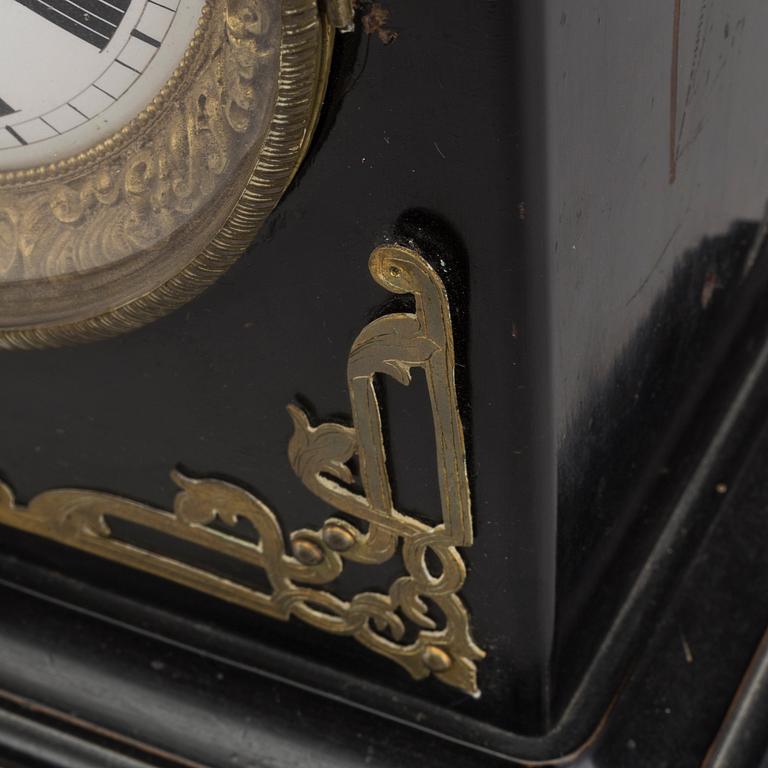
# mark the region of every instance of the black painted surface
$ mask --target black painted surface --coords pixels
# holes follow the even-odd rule
[[[466,554],[470,574],[464,591],[478,642],[489,654],[479,667],[483,696],[478,702],[432,681],[419,683],[351,641],[256,616],[159,581],[4,529],[1,546],[6,578],[37,581],[37,588],[151,632],[266,670],[486,747],[527,757],[565,753],[587,738],[608,706],[686,557],[652,566],[655,581],[629,593],[662,531],[706,530],[707,512],[691,507],[684,492],[723,415],[760,345],[740,347],[746,329],[763,328],[756,307],[766,280],[760,223],[768,179],[763,89],[765,10],[759,1],[687,3],[680,19],[677,114],[673,127],[674,182],[670,180],[670,101],[674,4],[535,2],[531,0],[386,2],[399,39],[387,46],[358,32],[340,39],[326,111],[307,164],[248,256],[200,299],[166,319],[126,337],[68,350],[4,354],[0,359],[0,471],[24,501],[49,487],[98,487],[168,507],[174,491],[167,474],[178,463],[194,476],[223,476],[249,488],[276,510],[288,529],[319,525],[328,513],[294,478],[285,455],[291,428],[284,406],[296,398],[321,418],[349,418],[344,368],[350,343],[365,323],[392,304],[366,273],[368,252],[384,239],[416,239],[444,277],[454,305],[462,414],[467,428],[477,540]],[[426,396],[418,381],[409,390],[386,386],[387,428],[398,500],[406,510],[429,515],[436,498]],[[349,569],[338,589],[385,588],[397,567]],[[211,706],[231,726],[252,703],[244,686],[226,715],[201,677],[199,713]],[[273,717],[295,725],[299,694],[280,694]],[[321,741],[333,718],[312,697],[313,734]],[[146,651],[135,645],[131,664],[114,675],[133,677]],[[126,640],[112,629],[94,630],[111,650]],[[59,680],[42,675],[34,694],[53,696]],[[40,638],[41,648],[68,624],[63,614]],[[22,567],[24,561],[51,569],[46,578]],[[117,706],[114,723],[131,719]]]
[[[710,473],[709,491],[699,499],[703,525],[709,526],[701,547],[666,598],[663,616],[648,635],[642,653],[588,759],[578,765],[632,768],[757,768],[766,751],[765,702],[765,679],[754,679],[760,659],[753,663],[753,655],[766,653],[763,639],[768,619],[768,573],[765,546],[768,536],[766,461],[768,457],[768,429],[764,418],[768,408],[766,370],[754,387],[751,407],[741,414],[735,443],[720,450]],[[716,740],[721,729],[733,731],[729,749],[720,751]],[[737,713],[732,706],[751,684],[750,703]],[[672,550],[687,546],[685,534],[670,543]],[[727,714],[732,720],[723,724]]]
[[[768,735],[765,725],[768,715],[768,633],[763,636],[762,641],[741,683],[716,740],[710,748],[707,757],[709,762],[704,768],[749,768],[753,766],[765,766],[768,762]]]

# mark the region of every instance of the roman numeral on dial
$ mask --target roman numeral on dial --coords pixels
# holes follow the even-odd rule
[[[21,5],[56,25],[63,30],[96,47],[101,51],[109,43],[123,18],[130,4],[130,0],[67,0],[15,0]]]
[[[0,99],[0,119],[14,113],[17,111],[1,98]]]

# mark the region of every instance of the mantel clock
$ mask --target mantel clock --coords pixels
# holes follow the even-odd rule
[[[768,481],[768,97],[768,2],[746,0],[0,0],[0,765],[16,768],[359,768],[506,768],[513,764],[580,768],[753,768],[768,765]]]

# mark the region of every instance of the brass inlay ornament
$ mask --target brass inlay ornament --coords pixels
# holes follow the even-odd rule
[[[171,513],[113,495],[85,490],[53,490],[38,495],[25,508],[15,504],[10,489],[0,484],[0,523],[86,551],[202,591],[238,605],[284,620],[293,616],[327,632],[352,636],[370,649],[399,663],[415,678],[434,677],[477,696],[476,661],[485,656],[472,638],[467,610],[459,594],[467,573],[458,547],[469,547],[474,540],[463,431],[457,404],[453,336],[447,293],[437,273],[418,253],[404,247],[388,245],[375,249],[368,263],[374,280],[393,293],[414,295],[416,312],[387,314],[369,323],[354,341],[348,360],[347,375],[353,426],[327,422],[312,426],[305,412],[293,404],[288,407],[295,429],[288,448],[289,461],[301,483],[338,512],[319,528],[292,531],[288,549],[278,518],[264,503],[236,485],[213,479],[192,479],[174,471],[173,478],[180,488]],[[414,368],[425,370],[435,432],[442,521],[434,526],[398,511],[394,505],[383,440],[381,414],[375,387],[376,376],[387,375],[407,386]],[[169,557],[139,547],[114,535],[109,519],[121,519],[200,546],[265,570],[271,587],[269,594]],[[363,592],[346,601],[327,589],[343,570],[345,560],[375,566],[391,559],[399,550],[405,573],[394,581],[387,593]],[[258,534],[258,544],[211,526],[217,521],[231,527],[248,520]],[[443,613],[440,627],[429,614],[430,601]],[[404,640],[408,621],[419,630],[414,640]],[[357,460],[357,477],[349,465],[354,456]]]

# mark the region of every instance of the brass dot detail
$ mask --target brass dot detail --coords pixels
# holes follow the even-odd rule
[[[430,645],[424,650],[422,658],[427,667],[434,672],[440,672],[445,671],[450,668],[452,664],[452,660],[449,654],[443,649],[434,645]]]
[[[305,539],[295,539],[292,546],[294,555],[298,561],[304,565],[311,566],[319,564],[324,558],[324,554],[322,548],[315,542]]]
[[[340,552],[347,551],[354,545],[355,541],[353,534],[343,526],[331,523],[323,528],[323,540],[330,549]]]

